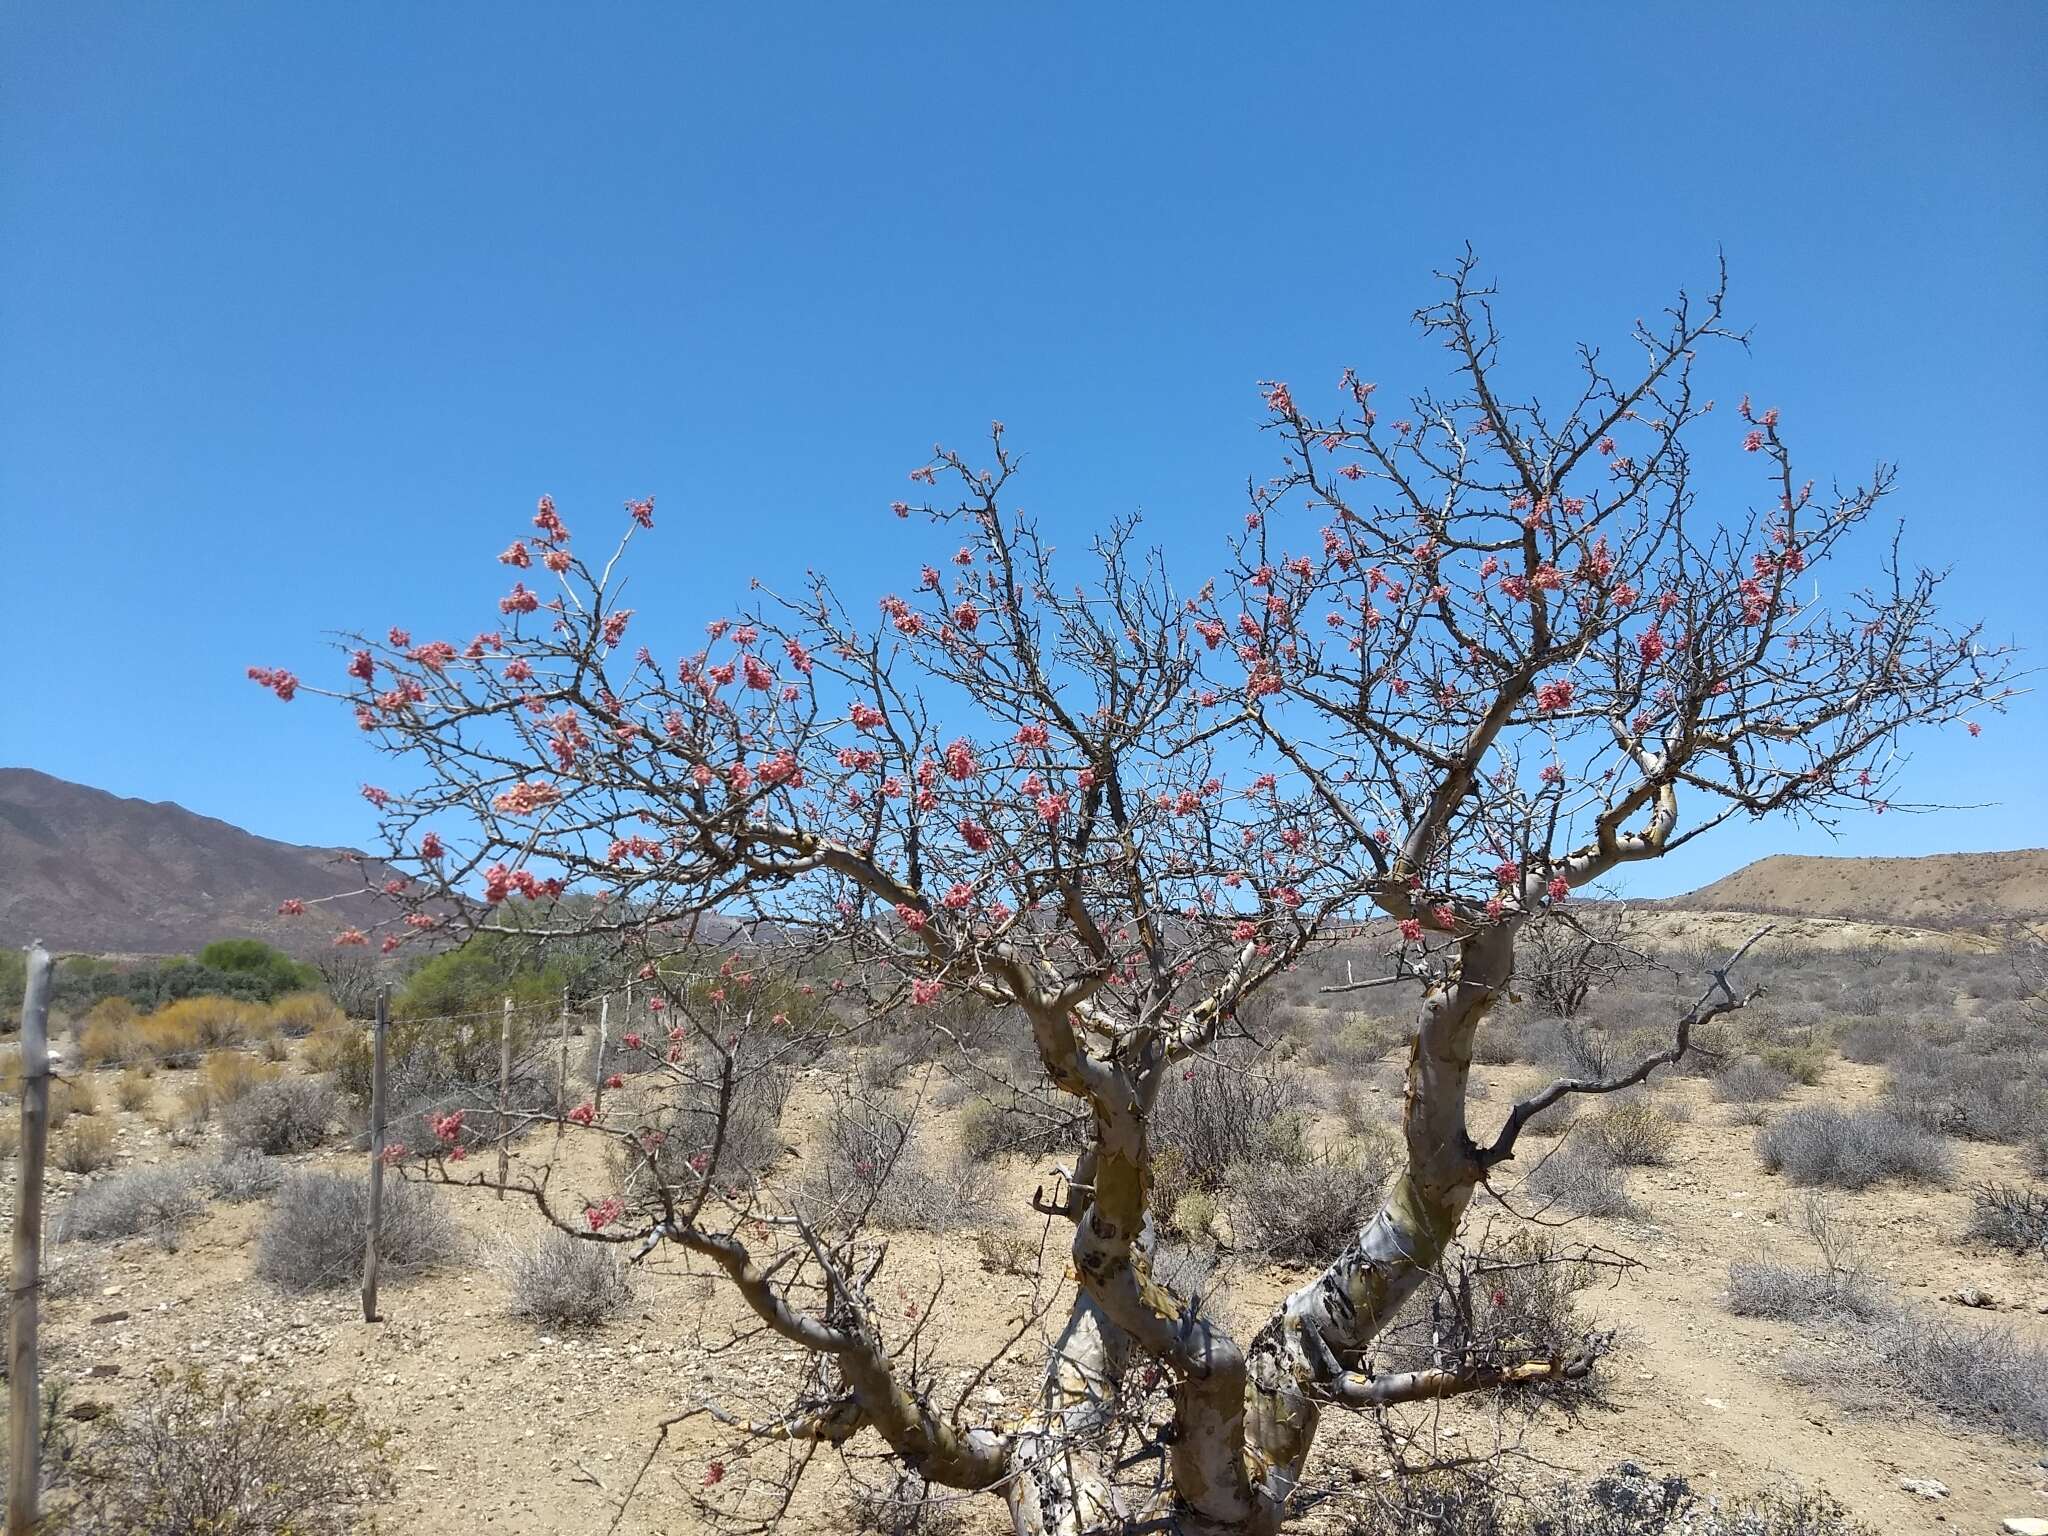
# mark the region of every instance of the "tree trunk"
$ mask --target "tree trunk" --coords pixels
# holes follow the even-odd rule
[[[1321,1274],[1289,1296],[1251,1344],[1246,1456],[1261,1506],[1251,1531],[1278,1531],[1309,1456],[1327,1387],[1340,1372],[1367,1369],[1370,1348],[1410,1296],[1426,1281],[1456,1234],[1483,1168],[1465,1122],[1466,1092],[1476,1030],[1508,984],[1513,962],[1513,928],[1500,926],[1463,939],[1456,973],[1427,994],[1410,1056],[1403,1109],[1406,1165],[1358,1239]]]

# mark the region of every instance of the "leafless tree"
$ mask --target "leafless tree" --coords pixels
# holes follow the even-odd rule
[[[767,1445],[808,1449],[873,1435],[926,1487],[999,1493],[1022,1536],[1072,1536],[1131,1523],[1189,1533],[1276,1532],[1299,1505],[1321,1417],[1583,1375],[1597,1350],[1472,1343],[1388,1371],[1375,1365],[1403,1304],[1444,1276],[1472,1192],[1512,1159],[1528,1118],[1567,1095],[1615,1092],[1684,1054],[1692,1029],[1746,1000],[1722,965],[1662,1049],[1609,1078],[1563,1079],[1515,1106],[1490,1145],[1475,1144],[1465,1118],[1473,1039],[1515,974],[1517,941],[1539,920],[1568,923],[1575,892],[1740,817],[1885,809],[1908,727],[1956,720],[2005,697],[2004,655],[1938,623],[1939,577],[1883,561],[1876,582],[1825,606],[1807,593],[1892,485],[1891,471],[1822,498],[1796,477],[1776,413],[1749,409],[1721,442],[1690,382],[1695,349],[1723,336],[1720,291],[1635,334],[1642,356],[1624,381],[1592,350],[1561,413],[1507,395],[1487,295],[1463,263],[1419,324],[1451,350],[1457,382],[1383,420],[1372,386],[1347,373],[1335,415],[1310,416],[1284,384],[1266,387],[1282,472],[1256,487],[1228,576],[1184,595],[1125,523],[1098,539],[1088,582],[1070,587],[1009,493],[1017,465],[997,427],[986,468],[943,450],[913,475],[931,499],[896,509],[957,531],[958,550],[864,622],[821,580],[710,627],[711,643],[674,663],[629,650],[624,554],[654,509],[633,503],[626,541],[587,562],[550,502],[502,559],[520,570],[497,627],[463,646],[394,632],[347,643],[357,721],[411,773],[403,788],[370,788],[400,868],[387,947],[458,924],[617,946],[656,990],[667,1028],[638,1046],[696,1116],[685,1158],[663,1157],[640,1126],[591,1120],[645,1176],[580,1213],[531,1191],[560,1226],[643,1253],[666,1243],[722,1272],[767,1330],[813,1360],[794,1402],[742,1428]],[[1042,1083],[1083,1111],[1081,1140],[1036,1205],[1071,1232],[1072,1273],[1030,1411],[1006,1418],[936,1389],[919,1318],[880,1305],[873,1215],[888,1169],[826,1205],[723,1170],[736,1104],[793,1049],[883,1021],[916,1032],[928,1060],[952,1051],[952,997],[1022,1020]],[[1239,1036],[1244,1003],[1334,922],[1376,912],[1397,966],[1422,992],[1400,1127],[1405,1155],[1378,1212],[1247,1340],[1153,1273],[1151,1114],[1165,1080]],[[1689,441],[1763,468],[1764,511],[1697,508]],[[788,1505],[787,1479],[732,1479],[719,1466],[706,1509],[771,1522]],[[1171,1411],[1148,1429],[1133,1408],[1156,1388]],[[811,999],[800,1017],[753,1002],[774,992]],[[289,698],[298,679],[258,668],[256,679]],[[878,1135],[874,1160],[893,1162],[908,1138]],[[1154,1455],[1119,1454],[1135,1423]]]

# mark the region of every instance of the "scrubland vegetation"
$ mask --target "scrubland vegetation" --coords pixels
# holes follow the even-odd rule
[[[1846,1405],[1878,1392],[1977,1435],[2048,1437],[2048,1352],[2037,1332],[1899,1294],[1900,1270],[1976,1244],[2038,1264],[2048,1252],[2048,1202],[2033,1155],[2048,1130],[2039,1006],[2003,950],[1785,951],[1764,946],[1750,961],[1766,992],[1641,1087],[1548,1111],[1496,1187],[1508,1205],[1565,1224],[1528,1251],[1488,1236],[1454,1258],[1452,1297],[1481,1287],[1486,1307],[1415,1319],[1389,1336],[1390,1358],[1442,1353],[1447,1321],[1568,1352],[1601,1327],[1610,1277],[1587,1263],[1576,1235],[1589,1220],[1627,1242],[1655,1210],[1633,1181],[1703,1156],[1749,1163],[1783,1216],[1782,1236],[1729,1265],[1722,1304],[1731,1315],[1786,1330],[1783,1379]],[[354,1286],[365,1240],[360,1162],[325,1163],[361,1130],[368,1084],[362,1030],[319,994],[291,991],[272,1002],[186,997],[144,1014],[101,999],[58,1031],[67,1059],[53,1162],[83,1182],[55,1205],[51,1228],[61,1257],[131,1240],[158,1251],[186,1248],[211,1208],[258,1207],[249,1278],[289,1296]],[[833,1031],[832,1008],[785,979],[774,995],[809,1009],[783,1055],[768,1045],[739,1076],[716,1157],[719,1175],[801,1203],[822,1228],[866,1220],[911,1239],[964,1241],[990,1274],[1038,1275],[1045,1255],[1005,1203],[1019,1178],[1071,1155],[1073,1115],[1035,1074],[1028,1042],[1004,1011],[954,1004],[955,1055],[929,1064],[882,1020]],[[1386,993],[1330,996],[1359,951],[1314,951],[1274,987],[1245,1031],[1275,1048],[1223,1047],[1170,1082],[1156,1107],[1153,1163],[1164,1227],[1156,1271],[1175,1290],[1216,1296],[1271,1266],[1310,1266],[1371,1216],[1396,1168],[1391,1107],[1408,1041],[1400,1000]],[[386,1274],[400,1287],[466,1269],[491,1278],[507,1323],[601,1337],[631,1328],[635,1284],[624,1254],[543,1225],[487,1242],[458,1238],[439,1178],[462,1179],[491,1142],[497,1084],[497,1027],[466,1033],[408,1003],[392,1028],[392,1140],[406,1143],[386,1189]],[[1406,1480],[1346,1529],[1373,1534],[1426,1515],[1434,1529],[1607,1533],[1700,1530],[1836,1533],[1857,1528],[1841,1509],[1792,1497],[1680,1520],[1689,1492],[1655,1515],[1601,1502],[1636,1475],[1622,1470],[1560,1492],[1497,1472]],[[1610,1069],[1651,1045],[1704,956],[1667,949],[1598,977],[1566,1004],[1533,983],[1493,1022],[1484,1055],[1490,1080]],[[615,1145],[577,1185],[586,1204],[633,1197],[714,1155],[708,1106],[667,1092],[642,1013],[618,1016],[600,1053],[592,1006],[572,1010],[571,1106],[587,1102],[601,1076],[639,1143]],[[228,1385],[169,1383],[97,1427],[66,1428],[83,1460],[58,1478],[85,1530],[114,1530],[113,1477]],[[1905,1189],[1943,1191],[1966,1213],[1919,1252],[1886,1256],[1845,1202]],[[557,1119],[558,1005],[518,1014],[514,1104],[523,1146]],[[335,1445],[364,1493],[385,1485],[374,1438],[349,1429]],[[468,961],[438,966],[431,994],[489,1016],[485,991],[449,992],[451,970],[505,982],[503,973]],[[246,1440],[195,1457],[193,1476],[255,1477]],[[2006,1149],[1998,1178],[1961,1184],[1960,1150],[1974,1143]],[[125,1125],[167,1133],[168,1158],[129,1165]],[[276,1427],[295,1436],[327,1433],[302,1417]],[[432,1127],[459,1109],[463,1124],[443,1138]]]

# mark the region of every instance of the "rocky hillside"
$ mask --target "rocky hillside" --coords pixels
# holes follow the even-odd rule
[[[1984,928],[2012,921],[2035,923],[2048,919],[2048,848],[1988,853],[1957,853],[1908,858],[1849,858],[1779,855],[1758,860],[1709,885],[1667,904],[1677,908],[1773,913],[1905,924],[1925,928]]]
[[[183,953],[222,937],[254,936],[297,950],[320,947],[335,928],[370,911],[369,898],[329,905],[318,921],[282,919],[275,911],[282,900],[352,888],[359,880],[344,851],[300,846],[267,839],[166,802],[127,799],[24,768],[0,768],[0,945],[16,947],[38,938],[55,950],[101,953]]]

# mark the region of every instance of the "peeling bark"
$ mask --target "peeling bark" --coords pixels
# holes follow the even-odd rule
[[[1365,1366],[1371,1346],[1444,1256],[1485,1168],[1465,1122],[1466,1092],[1476,1031],[1488,1010],[1505,990],[1512,968],[1514,933],[1505,924],[1465,938],[1455,975],[1427,993],[1410,1058],[1402,1113],[1407,1160],[1378,1211],[1349,1248],[1313,1280],[1290,1295],[1256,1337],[1250,1349],[1245,1456],[1259,1506],[1244,1530],[1262,1535],[1283,1525],[1287,1501],[1302,1476],[1325,1402],[1346,1396],[1342,1383]]]

